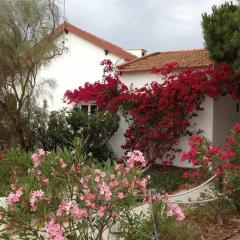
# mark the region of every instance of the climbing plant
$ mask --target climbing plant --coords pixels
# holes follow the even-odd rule
[[[127,150],[139,149],[144,153],[149,162],[153,162],[157,159],[160,159],[167,163],[171,163],[174,158],[177,151],[179,151],[178,144],[181,137],[190,135],[189,127],[191,123],[191,119],[198,116],[199,112],[203,110],[202,103],[206,97],[216,98],[222,95],[229,94],[237,100],[240,96],[240,92],[238,86],[240,78],[236,76],[233,69],[228,64],[221,64],[214,68],[212,67],[202,70],[182,69],[176,73],[177,63],[171,63],[161,67],[154,67],[151,73],[161,75],[164,80],[164,83],[153,82],[146,86],[129,91],[127,87],[119,80],[119,73],[114,72],[112,64],[110,60],[105,60],[101,63],[104,67],[104,77],[102,82],[86,83],[84,87],[80,87],[73,91],[66,91],[65,96],[67,102],[76,104],[82,101],[89,101],[95,100],[100,109],[106,109],[113,112],[120,111],[129,121],[129,127],[125,133],[126,142],[122,147]]]

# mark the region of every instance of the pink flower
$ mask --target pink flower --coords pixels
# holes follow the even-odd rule
[[[71,211],[70,211],[74,221],[78,221],[84,218],[88,217],[88,213],[87,209],[83,208],[80,208],[77,204],[73,204],[73,207],[72,205]]]
[[[167,213],[169,217],[170,216],[175,216],[177,221],[183,221],[185,218],[185,216],[178,204],[168,204],[168,208],[169,208]]]
[[[124,179],[122,182],[122,186],[125,188],[127,188],[129,185],[129,183],[127,179]]]
[[[96,197],[96,195],[89,192],[88,191],[87,196],[88,198],[92,200],[94,200]]]
[[[140,167],[144,167],[146,166],[146,162],[142,152],[138,151],[139,150],[135,150],[132,152],[128,153],[128,158],[127,162],[129,167],[132,168],[136,166]]]
[[[101,206],[98,210],[97,214],[101,217],[103,217],[106,209],[107,209],[107,206]]]
[[[54,220],[50,220],[50,221],[46,223],[46,229],[49,235],[49,240],[62,240],[66,239],[64,237],[63,231],[60,225],[54,222]]]
[[[42,162],[41,161],[39,158],[37,153],[36,153],[32,155],[31,158],[34,164],[34,166],[35,168],[39,166],[38,165]]]
[[[119,192],[118,195],[118,199],[122,199],[126,197],[124,193],[123,192]]]
[[[45,151],[42,149],[38,149],[38,155],[40,156],[44,156],[45,155]]]
[[[49,202],[49,200],[46,196],[45,198],[45,193],[41,190],[37,190],[39,191],[33,191],[30,195],[30,201],[31,211],[34,212],[37,210],[36,202],[40,200],[46,200],[44,201]]]
[[[88,213],[87,209],[83,208],[81,208],[73,201],[62,201],[59,206],[57,212],[57,216],[71,215],[70,216],[75,220],[73,221],[78,221],[84,218],[88,217]]]
[[[117,170],[122,170],[124,168],[124,164],[120,163],[121,164],[117,164],[116,167]]]
[[[35,168],[36,168],[40,165],[42,161],[42,157],[45,155],[45,151],[42,149],[38,149],[37,153],[34,153],[31,157],[32,160]]]
[[[117,180],[113,180],[113,181],[109,183],[109,185],[111,188],[115,188],[119,186],[119,184]]]
[[[111,200],[111,196],[112,194],[109,187],[107,186],[105,182],[103,182],[100,188],[100,193],[101,195],[105,195],[105,197],[107,201]]]
[[[111,212],[111,217],[117,217],[119,215],[118,212],[114,211]]]
[[[59,160],[60,164],[60,165],[62,169],[66,168],[67,165],[66,164],[63,159],[61,159]]]
[[[147,191],[147,183],[148,179],[146,178],[145,178],[141,180],[139,184],[141,188],[144,193]]]
[[[96,175],[95,180],[97,183],[100,182],[100,178],[101,177],[97,176]]]
[[[23,195],[23,191],[22,188],[20,188],[14,193],[10,193],[7,198],[7,202],[9,205],[13,205],[18,202],[19,202],[21,197]]]

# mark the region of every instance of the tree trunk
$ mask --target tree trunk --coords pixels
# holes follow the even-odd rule
[[[27,147],[26,141],[24,136],[23,125],[20,112],[18,110],[16,113],[16,119],[15,124],[16,134],[19,140],[19,143],[21,147],[27,150],[28,150]]]
[[[224,221],[223,216],[223,212],[224,208],[223,203],[223,197],[225,196],[220,196],[225,193],[224,192],[224,180],[223,171],[222,169],[222,173],[219,177],[218,182],[219,180],[218,185],[218,191],[220,195],[218,200],[217,218],[217,221],[219,225],[223,225]]]

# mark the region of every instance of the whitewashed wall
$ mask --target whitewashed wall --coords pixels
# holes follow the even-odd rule
[[[102,66],[100,66],[100,62],[105,59],[110,59],[114,63],[119,60],[119,57],[112,54],[105,55],[104,49],[101,48],[71,33],[68,33],[60,36],[59,42],[65,41],[65,45],[68,49],[65,53],[51,62],[50,65],[43,69],[42,70],[39,75],[39,78],[50,78],[55,80],[57,84],[57,88],[52,92],[53,100],[49,98],[48,99],[49,110],[56,110],[61,108],[66,105],[63,104],[63,97],[66,90],[73,90],[81,86],[86,82],[94,82],[101,79],[103,71],[102,70]]]
[[[198,116],[191,120],[191,125],[189,129],[189,131],[190,129],[193,133],[198,131],[198,129],[204,130],[203,131],[202,135],[206,137],[210,140],[212,141],[213,139],[213,128],[214,110],[213,112],[214,106],[214,100],[211,98],[206,98],[202,104],[203,109],[205,110],[200,112]],[[177,154],[176,159],[174,163],[175,166],[186,167],[190,167],[189,163],[186,161],[182,162],[181,159],[181,153]],[[188,138],[190,137],[182,137],[180,141],[180,145],[179,146],[182,151],[188,151],[189,149]]]
[[[159,83],[163,83],[164,81],[160,75],[152,74],[147,71],[143,71],[141,72],[137,72],[123,73],[121,77],[120,78],[123,83],[129,88],[131,87],[136,88],[142,87],[146,85],[146,84],[150,84],[153,81],[155,81]]]
[[[147,54],[147,51],[144,49],[126,49],[126,51],[138,57],[141,57]]]
[[[230,134],[230,130],[235,122],[239,121],[239,112],[237,112],[237,102],[232,99],[231,96],[227,95],[221,97],[214,101],[214,105],[213,134],[213,144],[216,145],[223,145],[224,143],[225,136],[227,136]]]
[[[199,112],[199,116],[196,118],[192,119],[191,124],[190,130],[195,131],[199,129],[203,130],[203,135],[210,139],[211,141],[213,138],[213,114],[214,100],[209,98],[208,98],[203,102],[202,106],[203,106],[205,110],[201,112]],[[124,73],[121,77],[121,81],[129,87],[131,86],[134,88],[138,88],[150,83],[154,81],[161,83],[164,81],[161,76],[160,76],[146,72],[142,71],[144,72],[128,73]],[[189,149],[188,142],[188,137],[183,137],[180,142],[180,147],[183,151],[187,151]],[[174,163],[174,165],[184,167],[189,167],[190,165],[186,162],[181,162],[180,157],[181,159],[181,154],[178,154]],[[120,142],[124,142],[124,139],[122,135],[122,138],[120,132],[117,132],[113,137],[112,142],[116,142],[116,141],[115,137],[119,139]],[[121,132],[125,131],[127,127],[126,123],[122,123]],[[118,154],[122,154],[122,150],[119,150]]]

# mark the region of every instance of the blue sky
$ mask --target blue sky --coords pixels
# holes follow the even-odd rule
[[[86,0],[66,0],[66,17],[69,22],[83,29],[112,42],[124,48],[144,48],[150,52],[157,51],[161,51],[204,48],[204,41],[202,36],[201,19],[201,15],[204,11],[210,13],[213,5],[219,5],[225,2],[225,0]]]

